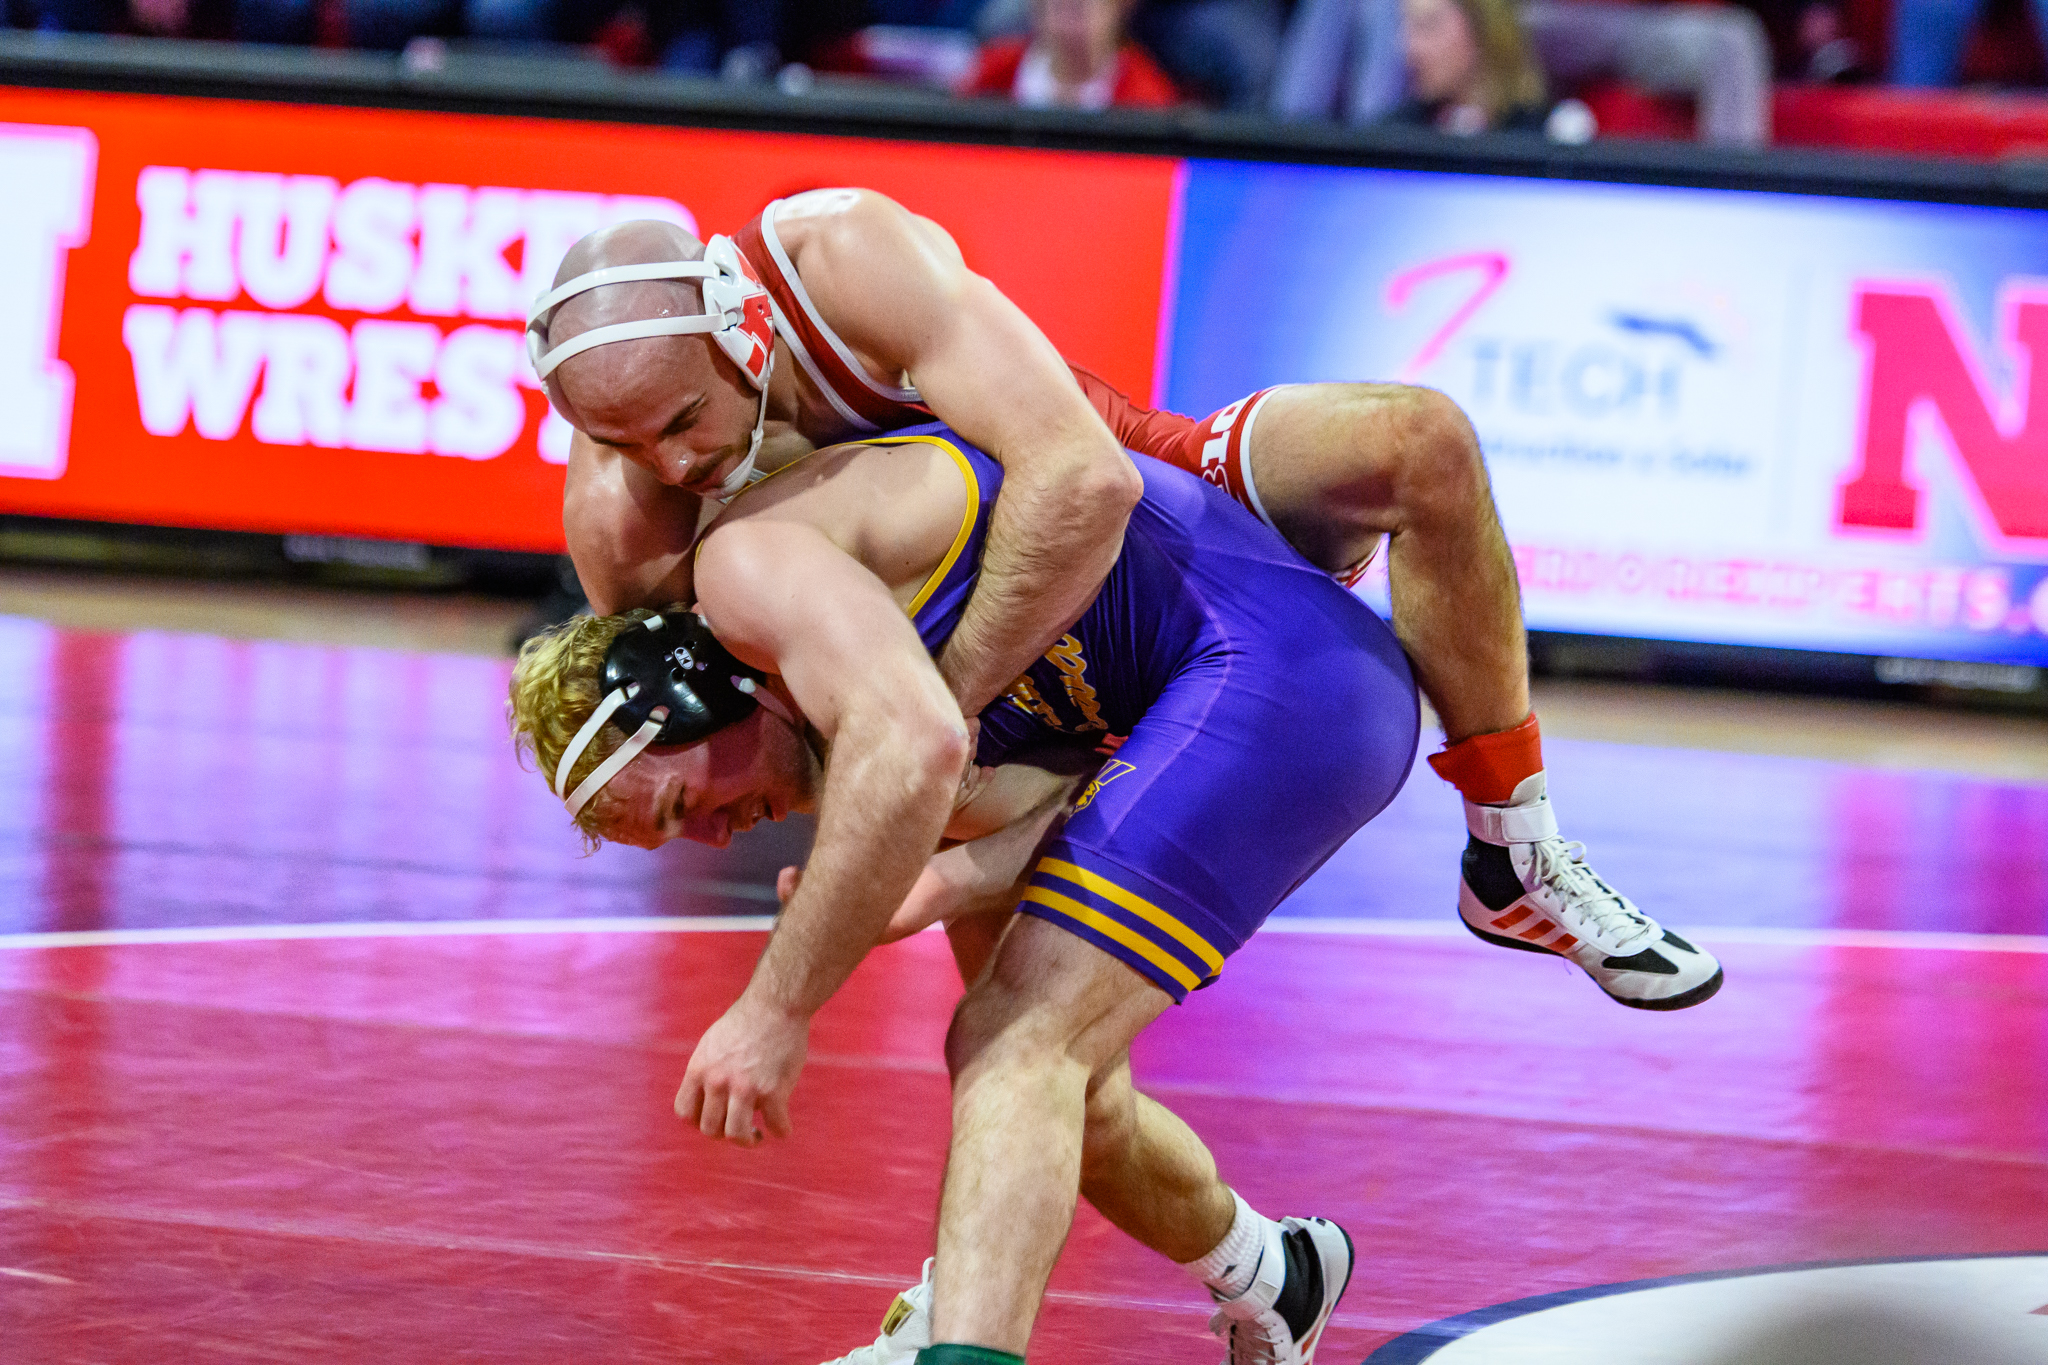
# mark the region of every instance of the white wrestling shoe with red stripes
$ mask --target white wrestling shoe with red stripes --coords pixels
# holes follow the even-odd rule
[[[1465,802],[1470,837],[1463,857],[1459,912],[1468,929],[1483,940],[1506,948],[1562,955],[1580,966],[1610,998],[1633,1008],[1668,1011],[1697,1005],[1715,995],[1724,980],[1718,960],[1660,925],[1599,876],[1585,860],[1584,845],[1560,839],[1542,772],[1518,785],[1511,803],[1500,807]]]
[[[872,1345],[859,1348],[825,1365],[912,1365],[918,1352],[931,1344],[930,1335],[933,1259],[927,1259],[923,1266],[921,1283],[897,1295],[883,1321],[881,1334]]]
[[[1222,1365],[1312,1365],[1321,1334],[1349,1284],[1353,1267],[1353,1246],[1344,1229],[1324,1218],[1288,1218],[1266,1224],[1266,1241],[1250,1287],[1235,1298],[1220,1303],[1209,1329],[1226,1342],[1228,1353]]]

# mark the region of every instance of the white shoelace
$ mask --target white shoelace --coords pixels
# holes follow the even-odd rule
[[[1289,1358],[1289,1353],[1294,1344],[1284,1322],[1275,1311],[1270,1314],[1282,1339],[1276,1341],[1249,1322],[1230,1319],[1219,1313],[1211,1319],[1210,1330],[1224,1337],[1229,1349],[1228,1365],[1278,1365]]]
[[[1577,916],[1591,933],[1613,944],[1615,955],[1626,956],[1660,931],[1654,921],[1634,908],[1589,867],[1584,843],[1553,836],[1533,844],[1533,866],[1536,876],[1563,897],[1564,909]]]

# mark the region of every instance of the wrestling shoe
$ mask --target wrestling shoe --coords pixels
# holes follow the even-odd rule
[[[1586,862],[1584,844],[1561,840],[1542,772],[1517,785],[1510,805],[1493,806],[1464,802],[1470,838],[1462,860],[1460,915],[1472,934],[1501,947],[1562,955],[1577,964],[1613,999],[1632,1008],[1671,1011],[1702,1003],[1716,993],[1724,978],[1718,960],[1657,923],[1602,879]]]
[[[1347,1234],[1337,1224],[1321,1218],[1289,1218],[1267,1225],[1267,1240],[1250,1287],[1242,1294],[1221,1304],[1209,1324],[1211,1331],[1224,1340],[1229,1351],[1222,1365],[1312,1365],[1322,1332],[1349,1283],[1353,1266],[1353,1247]]]
[[[884,1318],[881,1334],[872,1345],[859,1348],[825,1365],[912,1365],[918,1352],[931,1344],[930,1337],[933,1259],[924,1262],[921,1282],[897,1296]]]

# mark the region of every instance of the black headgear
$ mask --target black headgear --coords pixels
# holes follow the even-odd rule
[[[758,686],[766,675],[739,662],[718,642],[701,618],[684,608],[668,614],[652,616],[620,633],[608,648],[601,679],[606,696],[561,755],[553,785],[574,816],[633,758],[650,745],[693,745],[750,715],[763,697]],[[564,790],[569,772],[607,721],[629,737],[571,792]],[[770,702],[771,709],[795,723],[780,705]],[[665,709],[665,715],[657,720],[652,713]]]
[[[614,639],[607,652],[602,677],[604,692],[625,687],[629,697],[611,714],[610,723],[629,735],[650,719],[652,710],[665,706],[669,713],[651,743],[670,746],[695,743],[751,714],[756,707],[755,689],[766,675],[739,662],[718,641],[700,617],[686,610],[648,618],[639,629],[629,628]]]

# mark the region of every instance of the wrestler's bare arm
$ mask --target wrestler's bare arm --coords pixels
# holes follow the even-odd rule
[[[1005,912],[1014,908],[1024,888],[1025,880],[1049,834],[1063,821],[1072,798],[1086,777],[1052,772],[1026,764],[1010,764],[994,770],[981,770],[985,775],[970,800],[957,811],[946,836],[962,841],[934,855],[889,924],[886,939],[895,940],[935,924],[978,914]]]
[[[1048,835],[1063,821],[1073,796],[1086,776],[1051,772],[1024,763],[972,770],[963,783],[963,798],[945,832],[949,845],[930,859],[903,905],[893,914],[883,941],[893,941],[938,923],[1013,909],[1023,890],[1025,879]],[[778,898],[785,906],[801,884],[802,870],[794,866],[783,868],[777,883]]]
[[[576,431],[572,436],[565,486],[563,518],[566,541],[579,579],[596,615],[609,615],[641,606],[659,607],[693,600],[691,549],[705,504],[698,495],[661,483],[652,473]]]
[[[813,857],[740,1000],[700,1042],[677,1100],[677,1111],[708,1134],[751,1143],[757,1107],[773,1133],[788,1132],[787,1099],[802,1063],[809,1018],[844,982],[912,890],[950,817],[969,750],[965,722],[904,612],[881,581],[809,523],[758,516],[730,524],[708,539],[697,566],[698,604],[723,643],[743,660],[779,674],[803,713],[829,744]]]
[[[1120,551],[1123,529],[1143,490],[1136,468],[1084,397],[1052,343],[992,283],[970,271],[945,233],[881,195],[863,191],[817,219],[796,248],[797,268],[821,313],[853,348],[880,363],[909,373],[933,413],[1005,465],[1004,485],[994,511],[975,593],[940,658],[940,670],[969,715],[988,704],[1083,613]]]

